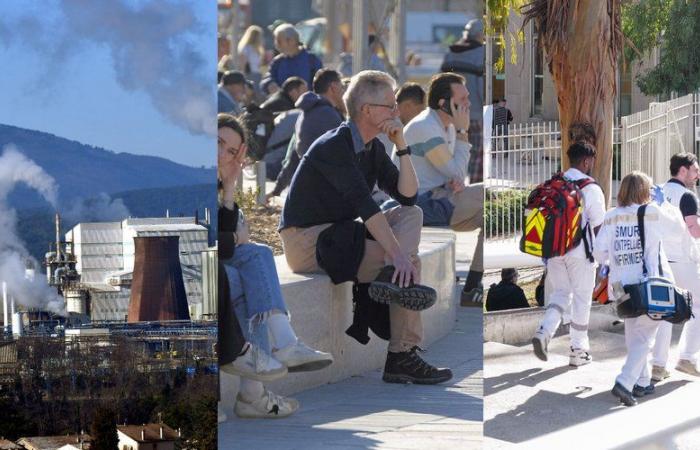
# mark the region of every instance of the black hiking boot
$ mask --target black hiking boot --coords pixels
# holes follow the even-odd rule
[[[408,351],[394,353],[388,351],[383,377],[383,381],[388,383],[438,384],[450,380],[453,374],[449,368],[437,368],[424,361],[418,354],[419,349],[417,346]]]
[[[436,303],[437,296],[436,291],[432,288],[427,286],[411,283],[409,287],[401,288],[396,284],[392,283],[391,279],[395,270],[394,266],[385,266],[375,280],[371,282],[368,291],[369,297],[374,301],[383,304],[388,304],[395,303],[409,310],[421,311],[427,309]]]

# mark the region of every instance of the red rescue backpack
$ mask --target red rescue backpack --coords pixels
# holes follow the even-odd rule
[[[582,229],[581,224],[583,209],[583,196],[581,189],[596,182],[589,178],[573,181],[565,178],[562,173],[557,173],[550,179],[539,185],[530,193],[527,202],[525,224],[520,244],[520,250],[525,253],[547,259],[556,256],[562,256],[575,247],[583,240],[587,259],[593,261],[586,231]]]

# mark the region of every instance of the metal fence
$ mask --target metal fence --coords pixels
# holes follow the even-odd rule
[[[640,170],[651,176],[655,183],[665,182],[669,177],[669,161],[671,156],[679,152],[694,152],[697,140],[695,131],[698,127],[698,94],[691,94],[661,103],[651,103],[649,109],[622,118],[622,167],[622,173],[628,173],[634,170]]]
[[[490,149],[485,156],[485,237],[491,240],[514,240],[518,238],[523,227],[524,205],[528,194],[537,185],[561,169],[561,134],[558,121],[511,125],[495,130],[491,138]],[[648,110],[624,117],[613,128],[613,177],[611,185],[613,202],[622,176],[633,170],[640,170],[649,174],[657,184],[664,182],[670,177],[668,163],[672,154],[682,151],[700,153],[700,92],[661,103],[652,103]]]

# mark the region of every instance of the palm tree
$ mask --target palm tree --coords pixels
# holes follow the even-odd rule
[[[622,41],[622,34],[620,22],[621,0],[532,0],[521,8],[526,24],[533,20],[546,54],[546,60],[556,88],[562,140],[562,154],[568,146],[568,129],[571,124],[577,122],[589,122],[596,130],[598,155],[593,175],[601,186],[609,203],[610,197],[610,184],[612,171],[614,104],[617,87],[616,68]],[[568,166],[567,158],[562,157],[564,167]],[[510,0],[495,0],[505,5]]]

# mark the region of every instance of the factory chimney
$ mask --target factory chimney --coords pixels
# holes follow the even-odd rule
[[[8,320],[9,314],[9,307],[7,295],[7,285],[5,281],[2,281],[2,286],[3,308],[3,325],[6,332],[9,328],[10,324]]]
[[[150,236],[148,237],[135,237],[135,257],[133,277],[127,321],[130,323],[146,321],[190,320],[186,295],[179,256],[179,236]]]
[[[56,261],[60,261],[61,259],[60,237],[60,217],[58,213],[58,211],[55,215],[55,227],[56,257]]]

